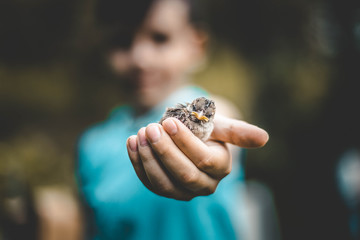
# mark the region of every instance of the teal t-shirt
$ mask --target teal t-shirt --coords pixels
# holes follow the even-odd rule
[[[241,234],[241,215],[243,206],[240,183],[240,169],[236,168],[224,179],[220,183],[215,193],[209,196],[197,197],[187,202],[170,199],[156,195],[147,189],[138,178],[129,159],[126,148],[126,141],[129,136],[136,134],[140,128],[152,122],[158,122],[167,106],[173,106],[178,103],[191,102],[194,98],[208,95],[205,91],[196,87],[188,86],[177,91],[162,104],[143,116],[135,118],[132,107],[126,106],[121,106],[112,111],[108,119],[89,128],[81,137],[78,144],[78,162],[77,175],[79,182],[79,189],[83,196],[88,213],[86,221],[90,222],[88,229],[89,239],[99,239],[180,240],[188,239],[205,240],[238,239]]]

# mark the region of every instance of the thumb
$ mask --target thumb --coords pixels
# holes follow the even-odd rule
[[[264,130],[254,125],[238,120],[230,118],[225,117],[220,115],[217,115],[214,120],[214,129],[211,136],[213,139],[229,143],[236,145],[240,147],[249,148],[258,148],[264,146],[267,142],[269,138],[268,133]]]

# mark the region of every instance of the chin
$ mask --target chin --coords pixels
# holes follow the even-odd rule
[[[137,96],[137,100],[144,105],[154,106],[166,98],[167,94],[167,93],[163,91],[159,91],[159,89],[151,88],[143,88],[145,89],[138,90],[136,96]]]
[[[141,108],[148,109],[150,109],[154,107],[161,102],[163,98],[161,96],[163,95],[158,96],[148,95],[137,95],[137,96],[134,100],[133,98],[134,103]]]

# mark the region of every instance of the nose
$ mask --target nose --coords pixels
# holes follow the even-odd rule
[[[130,55],[131,57],[132,63],[135,68],[143,70],[148,68],[150,65],[152,57],[151,55],[152,55],[151,43],[143,39],[135,39],[130,51]]]

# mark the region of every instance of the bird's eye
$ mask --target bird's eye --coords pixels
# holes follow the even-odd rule
[[[211,115],[209,116],[213,115],[214,112],[213,109],[209,108],[207,108],[205,113],[207,114],[205,115]]]

